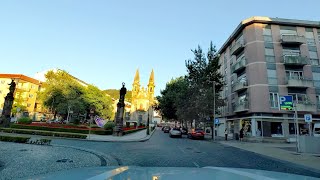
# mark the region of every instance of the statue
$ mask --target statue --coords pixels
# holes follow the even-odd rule
[[[8,127],[10,123],[11,117],[11,111],[14,99],[14,92],[16,88],[16,84],[13,79],[12,82],[9,84],[7,85],[10,85],[9,90],[9,92],[5,98],[2,114],[0,118],[0,125],[1,123],[4,127]]]
[[[117,104],[117,109],[115,121],[115,126],[113,134],[115,136],[122,136],[123,134],[123,120],[125,104],[124,102],[126,93],[127,91],[125,87],[125,83],[122,83],[122,88],[120,90],[120,95],[119,102]]]

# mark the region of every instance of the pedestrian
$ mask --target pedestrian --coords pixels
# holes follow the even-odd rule
[[[227,141],[228,134],[227,127],[224,132],[225,136],[225,141]]]
[[[243,140],[244,133],[244,129],[242,128],[241,127],[240,134],[240,142],[244,141]]]

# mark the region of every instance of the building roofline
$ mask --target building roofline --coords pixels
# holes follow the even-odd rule
[[[254,16],[240,22],[240,23],[229,37],[227,40],[221,47],[218,51],[218,54],[220,54],[225,51],[226,48],[231,44],[232,40],[236,38],[236,37],[245,27],[254,23],[274,24],[280,25],[297,26],[309,27],[316,28],[320,28],[320,21],[315,21],[299,20],[289,19],[279,18],[275,18],[258,16]]]
[[[35,79],[24,75],[22,74],[0,74],[0,78],[6,78],[15,79],[19,79],[29,82],[39,85],[41,85],[41,81]]]

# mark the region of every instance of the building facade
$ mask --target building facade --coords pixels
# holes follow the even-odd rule
[[[146,123],[149,115],[149,119],[152,123],[153,111],[152,105],[153,106],[155,102],[154,91],[155,86],[154,75],[154,71],[151,72],[148,85],[147,88],[141,87],[140,80],[139,70],[137,70],[134,79],[132,90],[132,98],[130,116],[130,120],[136,121],[139,123]]]
[[[0,109],[2,110],[4,103],[4,99],[9,91],[9,86],[8,84],[13,80],[15,81],[16,85],[16,89],[14,95],[14,100],[13,107],[18,106],[24,106],[29,113],[39,112],[42,108],[40,103],[37,100],[41,84],[41,82],[37,80],[27,76],[20,74],[0,74]]]
[[[221,114],[221,119],[224,119],[229,132],[231,134],[239,133],[239,129],[243,128],[247,136],[280,137],[289,137],[295,135],[294,115],[294,111],[279,110],[279,106],[278,97],[284,95],[292,95],[298,111],[299,131],[301,134],[306,133],[307,125],[304,121],[304,114],[313,114],[313,123],[320,122],[320,68],[319,64],[320,50],[320,22],[263,17],[252,17],[241,22],[218,52],[220,56],[221,67],[220,71],[224,77],[226,85],[220,95],[226,100],[226,106],[220,108]]]

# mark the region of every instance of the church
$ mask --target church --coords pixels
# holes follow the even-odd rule
[[[149,121],[151,124],[153,117],[153,110],[152,106],[153,106],[155,102],[154,92],[155,86],[154,75],[154,71],[152,70],[149,78],[149,82],[146,88],[141,86],[140,82],[140,78],[139,71],[137,68],[136,73],[134,79],[132,90],[132,99],[131,103],[130,120],[138,122],[139,125],[141,123],[146,124],[149,115]]]

